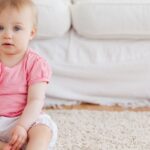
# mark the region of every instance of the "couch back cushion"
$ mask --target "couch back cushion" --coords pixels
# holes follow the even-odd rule
[[[37,5],[38,11],[38,29],[37,38],[49,38],[61,36],[70,29],[71,22],[70,15],[70,10],[69,8],[70,4],[70,0],[34,0],[35,4]]]
[[[83,36],[86,37],[97,39],[103,39],[108,38],[112,39],[117,38],[132,38],[141,39],[141,38],[145,39],[150,38],[150,1],[146,0],[73,0],[72,11],[72,16],[73,26],[78,33]]]

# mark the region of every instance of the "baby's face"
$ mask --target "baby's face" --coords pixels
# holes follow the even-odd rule
[[[25,8],[20,9],[19,11],[15,9],[11,8],[8,8],[4,10],[0,13],[0,54],[9,55],[14,55],[20,53],[24,53],[26,50],[28,46],[29,41],[34,37],[35,31],[34,27],[33,26],[33,17],[30,9],[25,7]]]

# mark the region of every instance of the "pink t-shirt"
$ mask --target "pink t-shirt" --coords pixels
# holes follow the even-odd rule
[[[37,54],[34,52],[31,51],[33,50],[28,49],[23,59],[16,65],[12,67],[8,67],[4,66],[0,61],[0,116],[13,117],[20,115],[24,109],[26,105],[27,101],[27,91],[29,86],[35,83],[42,82],[49,82],[49,80],[51,76],[51,70],[49,66],[45,60]]]

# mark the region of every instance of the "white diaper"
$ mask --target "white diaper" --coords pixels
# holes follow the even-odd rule
[[[0,117],[0,141],[7,142],[9,141],[10,136],[10,132],[12,128],[16,125],[17,121],[20,118],[18,117],[9,118],[7,117]],[[47,150],[52,150],[52,149],[54,146],[56,142],[57,138],[57,127],[53,120],[52,120],[50,116],[44,113],[40,114],[40,115],[33,125],[34,126],[38,124],[42,124],[46,125],[51,129],[53,134],[52,137],[51,141],[49,145],[49,149]]]

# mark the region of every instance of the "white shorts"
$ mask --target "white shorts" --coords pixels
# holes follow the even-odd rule
[[[10,134],[11,129],[15,126],[19,118],[20,117],[7,118],[9,117],[0,117],[0,141],[7,142],[9,141],[10,136],[11,132]],[[49,144],[49,149],[47,150],[52,150],[56,142],[57,138],[57,127],[53,120],[52,120],[50,116],[44,113],[40,114],[40,115],[33,125],[33,126],[39,124],[43,124],[48,126],[51,130],[53,134],[52,133],[52,138],[50,143]]]

